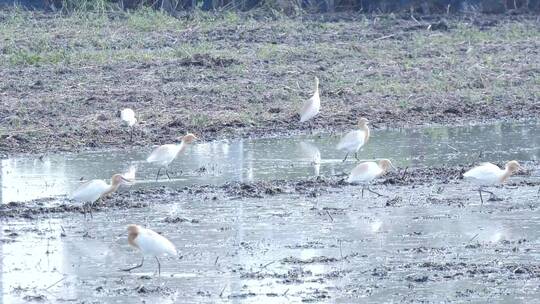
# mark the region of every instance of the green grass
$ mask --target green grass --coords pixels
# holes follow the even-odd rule
[[[112,67],[129,76],[135,70],[132,84],[119,83],[115,89],[133,92],[143,91],[159,101],[201,100],[227,117],[256,125],[277,116],[268,113],[266,103],[286,109],[280,117],[284,121],[312,91],[313,75],[321,77],[323,105],[346,111],[359,104],[391,104],[397,109],[405,111],[424,100],[453,101],[475,104],[512,100],[538,100],[540,79],[537,55],[540,38],[537,20],[515,21],[509,18],[492,28],[481,29],[464,20],[450,20],[450,31],[404,30],[403,21],[392,16],[359,17],[357,21],[324,22],[285,18],[258,19],[232,12],[219,13],[197,12],[188,18],[178,18],[150,9],[110,13],[105,7],[101,12],[99,8],[93,12],[84,14],[82,8],[69,13],[45,14],[20,10],[0,11],[0,40],[0,67],[5,71],[48,71],[65,67],[86,69]],[[88,91],[107,86],[112,77],[82,73],[69,80],[77,84],[97,84]],[[214,121],[216,115],[183,115],[187,116],[187,124],[203,126]],[[226,66],[189,64],[190,59],[203,54],[210,61],[234,61]],[[249,107],[237,108],[236,101],[242,97]],[[141,69],[133,68],[142,63],[152,63],[151,67]],[[393,33],[395,37],[376,39]]]

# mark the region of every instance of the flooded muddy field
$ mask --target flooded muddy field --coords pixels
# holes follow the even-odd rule
[[[458,182],[446,184],[394,186],[377,185],[376,189],[390,197],[365,196],[361,199],[358,186],[344,186],[319,192],[266,195],[260,198],[197,195],[189,192],[162,193],[156,201],[148,200],[143,208],[111,207],[105,212],[95,212],[93,220],[85,221],[81,214],[69,212],[3,221],[1,235],[2,247],[2,294],[5,303],[39,302],[132,301],[139,299],[149,302],[170,303],[205,303],[228,302],[246,303],[323,302],[339,303],[364,302],[475,302],[489,299],[490,303],[533,303],[539,299],[540,259],[539,212],[537,187],[521,185],[517,188],[495,189],[502,200],[488,203],[480,207],[477,191]],[[155,261],[148,259],[140,270],[126,273],[118,269],[138,263],[141,257],[127,246],[125,229],[128,223],[138,223],[161,232],[180,248],[180,257],[176,259],[161,259],[161,276],[157,278]],[[124,200],[138,200],[140,195],[121,195]]]
[[[344,179],[356,161],[341,162],[343,155],[334,150],[337,134],[320,134],[276,140],[270,139],[200,143],[173,163],[174,179],[155,182],[155,169],[141,162],[149,151],[141,150],[29,156],[2,160],[2,194],[0,242],[2,255],[2,303],[42,302],[46,303],[129,302],[137,301],[163,303],[287,303],[296,302],[339,303],[421,302],[430,303],[453,302],[534,303],[540,299],[540,146],[537,121],[526,122],[447,128],[427,128],[396,130],[374,130],[372,141],[360,154],[360,158],[391,157],[398,168],[377,181],[372,186],[382,197],[366,192],[362,198],[360,186],[347,184]],[[82,178],[106,178],[114,172],[126,170],[130,165],[138,165],[137,182],[95,207],[92,219],[84,219],[80,207],[69,202],[66,197]],[[179,258],[161,258],[161,275],[157,276],[157,263],[147,258],[143,267],[128,273],[119,270],[140,263],[140,255],[127,245],[126,225],[136,223],[162,233],[179,248]],[[481,205],[476,187],[461,179],[461,174],[473,163],[489,160],[502,165],[507,159],[518,159],[526,169],[510,179],[506,186],[490,188],[497,196]],[[37,181],[49,176],[55,182],[45,188]],[[317,158],[321,167],[314,168]]]

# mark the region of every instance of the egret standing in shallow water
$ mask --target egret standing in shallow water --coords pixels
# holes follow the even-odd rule
[[[165,173],[170,180],[170,177],[168,171],[168,167],[171,162],[176,158],[178,154],[182,152],[186,149],[188,144],[190,144],[198,138],[194,135],[189,133],[181,138],[181,144],[168,144],[157,147],[150,155],[147,159],[147,162],[152,163],[157,163],[160,167],[156,177],[156,181],[158,180],[160,173],[161,169],[165,167]]]
[[[177,255],[177,251],[174,245],[166,238],[150,229],[147,229],[137,225],[132,224],[127,226],[128,232],[128,244],[140,250],[143,256],[140,264],[126,269],[121,269],[124,271],[130,271],[143,266],[145,256],[152,256],[156,259],[158,266],[158,275],[160,275],[160,264],[158,256],[165,254],[175,256]]]
[[[351,172],[347,181],[347,182],[352,183],[359,183],[363,184],[362,191],[362,198],[364,195],[364,189],[365,189],[379,196],[383,196],[369,188],[369,183],[376,178],[381,176],[387,172],[391,168],[395,168],[392,164],[390,160],[386,159],[382,159],[377,162],[365,162],[361,163],[354,168]]]
[[[299,114],[300,114],[300,121],[301,123],[311,119],[312,118],[316,116],[319,112],[320,108],[319,85],[319,80],[316,76],[315,79],[315,87],[313,96],[308,100],[305,102]]]
[[[359,126],[358,130],[351,131],[346,134],[340,141],[337,146],[337,150],[345,150],[347,153],[343,161],[344,163],[350,153],[354,153],[357,160],[359,160],[357,154],[360,148],[368,142],[370,135],[370,130],[368,126],[368,120],[365,118],[360,118],[359,122]]]
[[[130,141],[132,141],[133,133],[133,128],[137,120],[135,117],[135,113],[132,109],[128,108],[124,108],[126,109],[121,110],[120,115],[123,122],[126,125],[130,128]]]
[[[77,188],[73,193],[71,197],[74,200],[83,204],[83,212],[86,219],[86,210],[85,203],[89,203],[89,211],[92,216],[92,204],[99,199],[108,195],[114,192],[118,189],[120,185],[125,183],[129,183],[129,181],[119,174],[114,174],[111,179],[111,185],[108,185],[105,181],[97,179],[91,180],[84,183]]]
[[[489,193],[492,199],[496,197],[494,193],[483,189],[486,186],[501,184],[503,184],[511,175],[520,170],[523,169],[517,161],[513,160],[506,163],[504,171],[494,164],[488,162],[482,163],[478,166],[474,167],[463,174],[464,178],[465,178],[481,186],[478,190],[480,197],[481,201],[481,205],[483,205],[483,201],[482,192]]]

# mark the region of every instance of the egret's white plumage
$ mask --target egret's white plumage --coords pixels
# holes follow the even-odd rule
[[[122,120],[127,126],[131,127],[135,124],[137,120],[135,117],[135,113],[132,109],[128,108],[122,109],[120,115]]]
[[[351,172],[349,176],[347,181],[350,183],[359,183],[365,186],[378,177],[384,174],[393,166],[390,160],[386,159],[383,159],[377,162],[365,162],[361,163],[354,168]],[[367,187],[367,190],[381,196],[379,193],[373,191]],[[362,195],[363,197],[364,186],[362,189]]]
[[[177,252],[176,247],[166,238],[150,229],[144,228],[140,226],[131,224],[133,225],[128,225],[128,244],[138,249],[143,256],[142,262],[138,265],[124,270],[125,271],[129,271],[143,266],[145,256],[150,256],[155,258],[158,264],[158,273],[160,273],[160,265],[158,256],[165,255],[177,256]]]
[[[80,203],[89,203],[91,209],[91,205],[100,198],[105,196],[117,190],[122,183],[129,181],[119,174],[112,175],[110,186],[105,181],[97,179],[88,181],[82,184],[72,193],[71,198],[73,200]]]
[[[71,198],[72,199],[78,202],[85,203],[87,202],[92,203],[96,201],[100,198],[102,194],[108,190],[110,186],[106,182],[102,180],[94,179],[96,180],[91,180],[86,182],[82,184],[72,193]]]
[[[178,154],[186,148],[186,145],[183,141],[179,144],[168,144],[162,145],[153,150],[147,159],[147,162],[151,163],[155,163],[161,166],[166,167],[175,159]]]
[[[168,144],[162,145],[153,150],[147,159],[147,163],[157,163],[160,167],[157,174],[156,181],[159,177],[160,171],[164,166],[168,177],[168,167],[171,162],[176,158],[178,154],[185,150],[188,145],[198,138],[194,135],[189,133],[181,138],[181,144]]]
[[[504,170],[493,164],[488,162],[482,163],[478,166],[474,167],[463,174],[464,178],[480,185],[485,186],[498,184],[503,183],[515,172],[521,168],[517,161],[509,161],[506,165]]]
[[[314,117],[319,113],[320,109],[319,83],[319,79],[315,76],[315,88],[313,96],[310,99],[305,102],[300,112],[300,122],[304,122]]]
[[[466,180],[470,181],[480,186],[478,190],[481,200],[481,204],[483,204],[482,192],[485,192],[491,194],[492,198],[495,198],[495,194],[490,191],[484,190],[483,187],[492,185],[501,184],[505,182],[512,174],[518,171],[522,168],[517,161],[513,160],[506,163],[504,170],[493,164],[488,162],[482,163],[480,165],[473,168],[464,173],[463,176]]]
[[[366,144],[369,139],[370,135],[370,130],[367,124],[368,120],[362,117],[359,121],[359,129],[349,132],[341,139],[336,148],[339,150],[345,150],[347,153],[344,160],[345,161],[349,153],[355,153],[356,158],[358,159],[356,154],[361,147]]]

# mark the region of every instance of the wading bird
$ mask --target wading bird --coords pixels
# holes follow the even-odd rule
[[[85,204],[88,203],[88,210],[92,217],[92,204],[101,198],[105,197],[110,194],[114,192],[118,189],[120,185],[125,183],[129,183],[129,180],[125,179],[122,175],[118,174],[114,174],[111,179],[111,185],[108,185],[105,181],[97,179],[91,180],[84,183],[77,188],[73,193],[71,197],[74,200],[83,204],[83,212],[86,219],[86,209]]]
[[[517,161],[513,160],[506,163],[504,171],[494,164],[488,162],[482,163],[478,166],[474,167],[463,174],[464,178],[465,178],[480,186],[478,190],[480,197],[481,201],[481,205],[483,205],[483,201],[482,192],[490,194],[492,199],[496,198],[495,193],[483,189],[484,187],[492,185],[503,184],[511,175],[520,170],[523,169]]]
[[[391,168],[395,168],[392,164],[390,160],[386,159],[382,159],[377,162],[365,162],[361,163],[354,168],[351,172],[347,181],[350,183],[359,183],[363,185],[362,190],[362,198],[364,195],[364,191],[365,189],[379,196],[383,196],[369,188],[369,183],[376,178],[381,176],[387,172]]]
[[[358,130],[351,131],[346,134],[340,141],[337,146],[337,150],[345,150],[347,153],[343,161],[344,163],[350,153],[354,153],[357,160],[359,160],[357,153],[361,147],[367,143],[369,139],[370,135],[370,130],[368,126],[368,120],[365,118],[360,118],[359,122],[359,126]]]
[[[147,163],[157,163],[160,167],[156,176],[156,181],[159,179],[161,168],[165,168],[165,173],[170,180],[170,177],[168,171],[168,167],[171,162],[177,157],[177,155],[185,150],[188,144],[190,144],[198,138],[194,135],[189,133],[181,138],[181,144],[168,144],[162,145],[156,148],[150,155],[147,159]]]
[[[130,141],[132,141],[133,133],[133,128],[137,120],[135,117],[135,114],[133,110],[129,108],[124,108],[120,113],[121,118],[124,124],[128,126],[130,129]]]
[[[310,99],[305,102],[301,110],[300,111],[300,122],[304,122],[316,116],[319,112],[320,108],[319,85],[319,80],[316,76],[315,79],[315,88],[313,96]]]
[[[177,256],[177,251],[174,245],[168,239],[153,231],[154,230],[147,229],[137,225],[132,224],[127,226],[128,232],[128,244],[133,247],[140,250],[143,256],[140,264],[126,269],[122,269],[122,271],[130,271],[143,266],[145,256],[152,256],[156,259],[158,266],[158,275],[160,275],[160,264],[158,256],[165,255]]]

